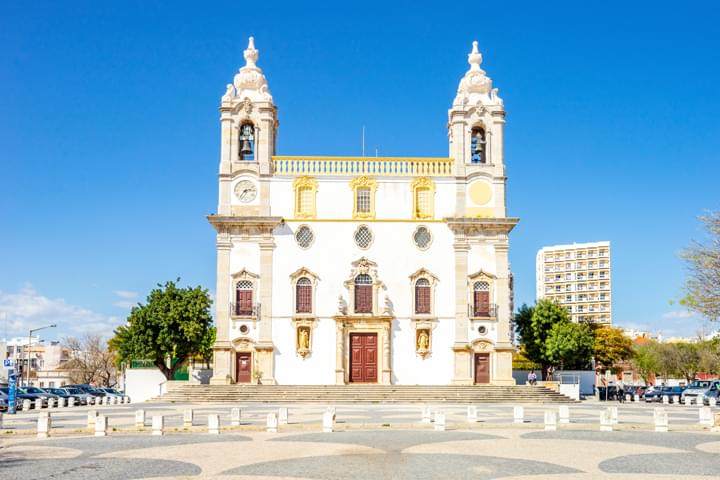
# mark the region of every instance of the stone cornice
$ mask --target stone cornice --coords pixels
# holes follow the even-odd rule
[[[244,232],[252,234],[271,234],[273,230],[284,223],[283,217],[265,216],[233,216],[212,214],[207,216],[209,223],[213,225],[218,233],[223,233]]]
[[[495,218],[450,217],[447,217],[443,219],[450,229],[456,234],[474,235],[480,233],[489,233],[494,232],[507,234],[516,226],[520,219],[515,217]]]

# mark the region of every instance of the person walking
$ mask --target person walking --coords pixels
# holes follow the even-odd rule
[[[625,398],[623,381],[620,378],[617,383],[616,391],[616,395],[619,403],[624,403]]]

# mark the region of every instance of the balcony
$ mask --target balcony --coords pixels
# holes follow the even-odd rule
[[[260,304],[254,304],[251,308],[247,308],[243,305],[235,303],[231,303],[230,306],[231,317],[236,318],[246,318],[257,319],[259,316],[260,308]]]
[[[481,305],[477,307],[479,308],[474,308],[474,305],[468,305],[468,314],[471,320],[480,320],[497,319],[497,304],[489,304],[487,305]]]

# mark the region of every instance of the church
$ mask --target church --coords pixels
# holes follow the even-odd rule
[[[469,66],[448,111],[448,156],[442,158],[286,155],[276,151],[279,117],[266,77],[258,64],[259,53],[251,36],[242,65],[220,101],[221,138],[218,211],[207,218],[216,231],[217,273],[215,316],[217,330],[211,384],[345,385],[355,383],[389,385],[512,385],[513,329],[513,279],[508,260],[509,234],[519,219],[507,216],[503,137],[505,118],[504,103],[481,66],[482,58],[474,41],[468,59]],[[303,125],[287,125],[287,129],[301,129]]]

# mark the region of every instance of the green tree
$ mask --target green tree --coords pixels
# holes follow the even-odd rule
[[[611,368],[620,362],[631,358],[633,353],[632,342],[629,338],[624,335],[622,330],[618,328],[606,327],[595,329],[594,356],[596,363],[604,369]]]
[[[685,288],[686,292],[685,297],[680,301],[683,305],[713,321],[720,319],[720,212],[712,212],[707,215],[699,217],[705,226],[709,239],[706,243],[694,241],[681,255],[686,263],[689,273]]]
[[[648,342],[634,348],[632,360],[635,369],[642,378],[646,384],[649,384],[652,376],[659,372],[660,359],[659,358],[660,353],[656,342]]]
[[[115,336],[109,343],[111,349],[117,351],[119,361],[130,361],[134,359],[151,359],[167,379],[172,379],[175,371],[181,367],[185,360],[193,356],[209,357],[215,333],[210,312],[212,301],[207,290],[200,287],[179,288],[176,284],[179,280],[175,282],[169,281],[150,292],[145,305],[139,304],[131,310],[127,324],[115,330]],[[177,362],[168,361],[179,358]]]
[[[531,308],[525,304],[519,309],[514,319],[516,330],[524,350],[525,356],[531,361],[541,365],[544,379],[548,379],[549,369],[554,365],[547,355],[546,342],[553,326],[558,323],[570,323],[566,309],[558,303],[548,299],[542,299]]]
[[[561,321],[553,325],[546,341],[546,358],[555,366],[560,366],[563,368],[580,369],[585,368],[592,358],[594,349],[595,338],[591,329],[587,324],[574,323]]]
[[[688,383],[694,380],[699,369],[700,358],[698,345],[693,343],[673,343],[668,345],[666,357],[669,364],[668,369],[675,376],[685,378]]]

